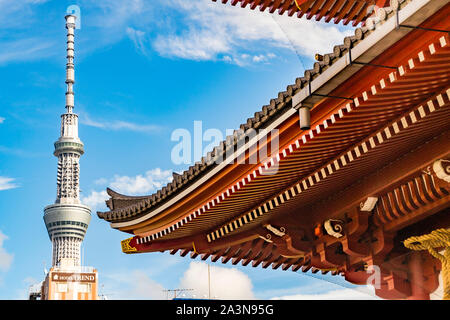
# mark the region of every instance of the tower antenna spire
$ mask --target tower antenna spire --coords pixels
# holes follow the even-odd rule
[[[76,17],[74,14],[65,16],[66,21],[67,37],[67,53],[66,74],[66,78],[65,83],[67,84],[66,97],[66,105],[67,113],[72,113],[74,106],[74,96],[73,87],[75,82],[74,75],[74,34]]]
[[[90,208],[81,204],[79,195],[80,191],[79,185],[80,173],[80,159],[84,152],[84,146],[78,135],[78,115],[73,113],[74,105],[74,97],[73,86],[75,82],[74,71],[74,36],[76,16],[71,14],[65,16],[67,33],[67,53],[66,76],[65,82],[67,86],[65,103],[67,112],[61,115],[61,125],[60,138],[54,143],[55,148],[54,155],[58,158],[57,181],[57,195],[55,203],[46,207],[44,211],[44,219],[53,248],[52,266],[60,266],[62,262],[80,266],[82,261],[81,246],[91,218]]]

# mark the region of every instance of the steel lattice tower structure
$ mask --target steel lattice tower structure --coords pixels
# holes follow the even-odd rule
[[[79,195],[79,188],[80,168],[79,161],[84,152],[84,146],[78,136],[78,115],[73,113],[74,103],[74,96],[73,87],[75,82],[74,77],[74,33],[76,16],[72,15],[66,15],[67,41],[67,53],[66,76],[67,91],[66,92],[66,113],[61,115],[61,133],[59,139],[54,143],[55,149],[54,154],[58,159],[57,182],[57,197],[55,203],[44,208],[44,219],[53,248],[52,261],[52,266],[59,266],[61,259],[72,259],[75,266],[81,266],[81,245],[91,219],[91,213],[90,208],[80,203]]]

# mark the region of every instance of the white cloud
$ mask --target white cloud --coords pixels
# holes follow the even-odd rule
[[[276,55],[272,53],[267,53],[269,54],[260,54],[256,55],[244,54],[230,56],[228,55],[223,57],[221,60],[227,62],[235,64],[239,66],[244,66],[248,65],[252,63],[269,63],[272,59],[276,57]]]
[[[61,54],[64,42],[58,40],[64,27],[64,11],[60,12],[62,20],[48,19],[43,15],[54,16],[55,12],[47,12],[48,9],[42,6],[47,0],[0,0],[0,17],[2,32],[2,41],[0,45],[0,65],[18,61],[31,61],[44,58],[64,57]],[[146,3],[142,0],[131,0],[127,1],[115,0],[104,0],[96,2],[89,0],[80,0],[79,4],[81,8],[82,28],[84,43],[78,47],[78,57],[119,41],[126,35],[126,26],[130,24],[151,22],[152,17],[147,12],[155,6]]]
[[[0,271],[4,272],[8,271],[12,263],[13,259],[13,255],[7,252],[3,246],[3,242],[9,238],[0,231]]]
[[[221,267],[210,265],[210,287],[208,285],[208,264],[198,261],[192,261],[187,269],[182,275],[179,280],[178,288],[194,290],[183,293],[185,297],[202,299],[208,297],[210,289],[211,293],[210,297],[214,299],[253,300],[255,296],[251,279],[243,272],[235,268]],[[103,288],[99,292],[106,294],[109,299],[163,299],[172,298],[173,294],[164,292],[165,287],[155,279],[162,275],[168,266],[164,263],[157,263],[151,272],[139,269],[111,274],[102,273]],[[381,299],[375,296],[373,286],[359,286],[352,289],[348,288],[337,288],[337,284],[324,283],[323,285],[305,286],[267,290],[267,294],[271,292],[277,296],[267,296],[271,299],[276,300],[364,300]],[[319,290],[319,292],[295,294],[297,292],[310,292]]]
[[[116,175],[110,185],[113,189],[119,192],[127,194],[144,194],[159,189],[165,185],[172,180],[172,172],[169,170],[161,170],[160,168],[156,168],[148,171],[143,175],[138,175],[134,177],[122,176]]]
[[[136,300],[140,299],[151,300],[157,299],[160,300],[165,299],[164,287],[160,284],[152,279],[142,270],[132,270],[134,271],[117,274],[102,274],[103,279],[104,289],[99,290],[99,294],[105,294],[109,299],[120,300]]]
[[[0,65],[11,62],[36,60],[45,57],[51,57],[55,55],[54,44],[54,40],[49,37],[40,35],[33,26],[41,25],[43,18],[36,13],[36,9],[39,5],[49,0],[27,0],[23,1],[11,0],[0,0],[0,17],[2,33],[1,35],[2,39],[0,43]],[[35,29],[27,30],[31,26]]]
[[[130,22],[137,17],[144,18],[140,15],[148,14],[153,6],[148,4],[143,0],[130,0],[126,1],[118,0],[102,0],[104,1],[94,2],[88,1],[81,8],[94,9],[100,9],[93,14],[93,19],[89,20],[89,24],[92,26],[115,30],[124,28],[122,27]]]
[[[165,56],[196,60],[214,60],[219,53],[227,53],[233,50],[231,46],[225,39],[221,38],[211,30],[203,30],[199,31],[195,30],[196,31],[190,31],[182,36],[174,35],[163,35],[158,37],[153,43],[154,47],[161,55]]]
[[[267,61],[267,57],[265,55],[259,54],[261,55],[253,56],[252,60],[255,62],[262,62]]]
[[[147,51],[145,42],[146,42],[145,32],[130,27],[126,27],[126,32],[127,36],[131,39],[134,44],[134,45],[138,51],[139,52],[145,55],[148,55]]]
[[[27,0],[23,1],[11,0],[0,0],[0,21],[2,21],[2,28],[21,27],[25,25],[21,24],[24,20],[28,20],[31,23],[35,23],[37,22],[33,19],[40,18],[35,16],[33,11],[34,5],[38,5],[46,2],[49,0]]]
[[[55,43],[50,40],[38,37],[34,38],[27,38],[9,41],[2,41],[0,44],[0,65],[11,62],[36,60],[38,59],[55,55],[54,47]]]
[[[159,167],[148,171],[144,174],[140,174],[133,177],[116,175],[111,179],[100,178],[94,182],[97,184],[101,184],[106,185],[118,192],[128,195],[140,195],[149,194],[163,187],[172,180],[172,171],[168,170],[161,170]],[[81,202],[93,208],[97,208],[105,202],[109,197],[105,191],[92,191],[89,195],[81,198]]]
[[[243,60],[238,58],[251,47],[266,48],[277,47],[296,51],[305,56],[311,56],[318,52],[331,52],[333,45],[342,42],[344,37],[351,33],[350,28],[340,28],[326,23],[268,13],[250,10],[214,2],[209,0],[191,1],[176,0],[166,4],[185,14],[184,19],[180,19],[180,23],[183,27],[183,31],[171,30],[158,36],[153,43],[155,50],[164,56],[198,60],[216,60],[221,54],[226,56],[225,60],[229,60],[230,55],[235,63],[242,64]],[[253,61],[259,60],[260,54],[255,54]]]
[[[91,192],[87,197],[81,196],[81,202],[85,205],[89,206],[92,209],[96,208],[102,205],[104,206],[106,201],[109,197],[106,192],[107,191],[99,191],[101,192],[95,191],[91,191]]]
[[[5,190],[11,189],[19,187],[20,186],[12,181],[16,180],[14,178],[10,178],[2,176],[0,176],[0,191]]]
[[[4,117],[0,117],[0,124],[4,122],[5,118]]]
[[[121,130],[125,130],[137,132],[145,132],[150,133],[158,131],[162,128],[158,125],[148,124],[140,124],[129,122],[118,120],[107,121],[107,120],[100,121],[91,119],[87,114],[83,114],[80,118],[80,123],[85,125],[102,129],[116,131]]]
[[[160,1],[129,0],[131,1],[107,0],[95,2],[85,0],[81,2],[83,24],[83,32],[84,42],[79,51],[80,56],[98,49],[118,42],[127,37],[133,42],[138,52],[148,56],[151,49],[163,56],[202,61],[206,60],[225,61],[241,65],[262,62],[261,57],[279,48],[297,52],[301,55],[309,57],[318,52],[322,53],[331,52],[333,45],[342,42],[344,36],[350,34],[350,28],[305,19],[241,8],[208,0],[187,1],[183,0]],[[0,4],[0,20],[4,29],[8,30],[7,37],[0,45],[0,64],[15,61],[25,61],[55,56],[62,45],[59,41],[55,43],[56,22],[49,22],[41,18],[43,8],[38,6],[47,0],[30,0],[24,1],[2,0]],[[33,23],[40,27],[29,32],[28,27]],[[251,58],[246,60],[241,58],[242,54],[248,54]]]
[[[381,299],[377,297],[376,298],[373,287],[359,287],[352,289],[348,288],[342,289],[332,290],[320,293],[310,294],[298,294],[281,296],[273,297],[272,300],[368,300]],[[301,291],[301,288],[298,289]]]
[[[249,277],[240,270],[233,268],[227,268],[214,266],[210,266],[210,278],[211,298],[244,300],[245,299],[255,299],[254,295],[252,291],[253,286]],[[188,268],[180,280],[180,288],[193,289],[195,290],[191,293],[198,298],[208,297],[209,292],[208,281],[208,266],[206,263],[198,262],[191,262]]]
[[[100,178],[96,180],[95,179],[94,183],[100,185],[104,185],[108,183],[108,179],[104,178]]]

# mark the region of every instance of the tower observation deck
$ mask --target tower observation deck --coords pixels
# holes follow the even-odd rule
[[[81,260],[80,252],[82,243],[91,219],[90,207],[81,204],[79,196],[80,188],[79,189],[80,167],[79,161],[84,152],[84,146],[78,135],[78,115],[73,113],[74,103],[74,96],[73,87],[75,82],[74,77],[74,36],[76,15],[66,15],[67,43],[67,53],[66,76],[67,91],[66,92],[66,113],[61,115],[61,131],[59,139],[54,144],[55,148],[54,155],[58,158],[57,179],[57,195],[55,203],[44,208],[44,221],[53,247],[52,262],[52,266],[56,267],[60,265],[62,259],[69,259],[73,261],[74,266],[81,266]]]

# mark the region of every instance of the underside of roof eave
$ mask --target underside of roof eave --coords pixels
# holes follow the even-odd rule
[[[321,21],[339,23],[347,25],[351,22],[353,26],[365,23],[366,18],[372,14],[372,8],[375,4],[381,7],[389,6],[389,0],[338,0],[340,1],[328,0],[324,1],[320,0],[267,0],[263,1],[259,0],[219,0],[211,0],[214,2],[219,2],[223,4],[231,3],[231,6],[238,6],[244,8],[262,12],[267,12],[271,14],[286,15],[295,19],[301,19]]]

